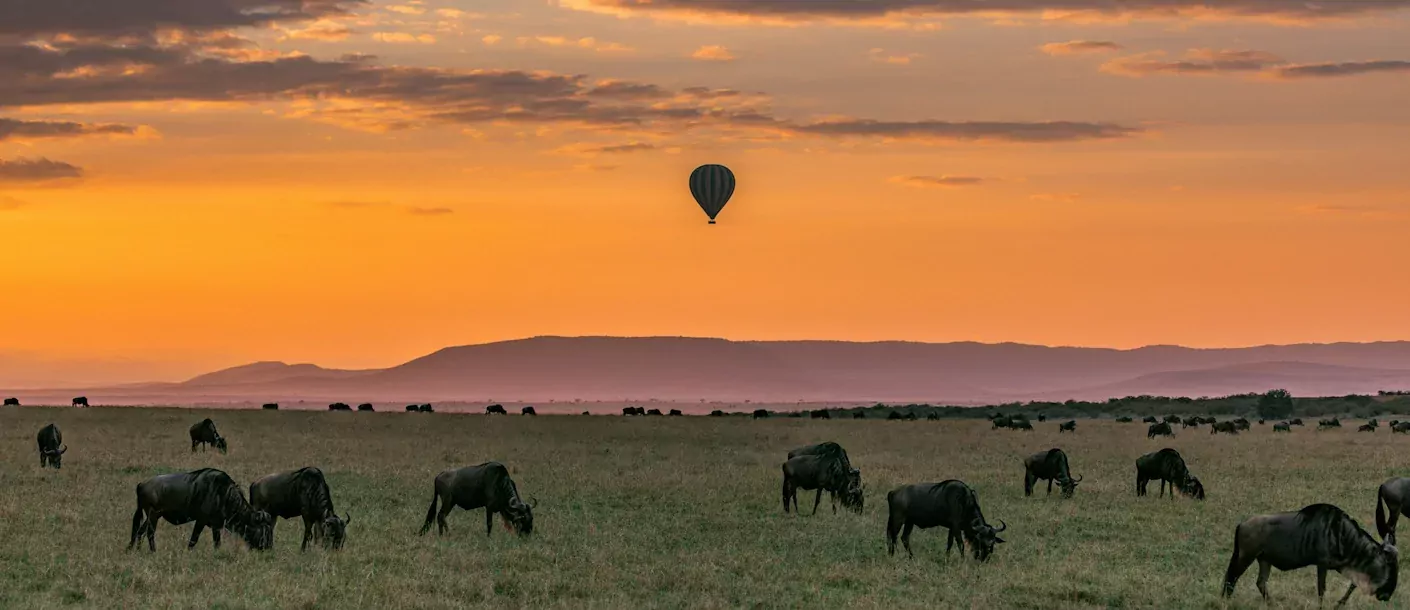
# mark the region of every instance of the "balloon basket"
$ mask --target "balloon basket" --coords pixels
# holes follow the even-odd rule
[[[709,219],[708,224],[712,225],[716,224],[716,221],[714,220],[710,220]]]

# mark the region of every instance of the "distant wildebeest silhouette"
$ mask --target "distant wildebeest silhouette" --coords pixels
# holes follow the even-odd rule
[[[37,443],[40,457],[41,469],[49,465],[60,470],[62,456],[68,448],[62,442],[62,432],[56,424],[51,423],[40,429],[37,435]]]
[[[1340,428],[1341,426],[1338,418],[1333,418],[1331,419],[1323,419],[1318,422],[1318,430],[1322,430],[1334,428]]]
[[[591,414],[590,412],[585,410],[580,414],[586,416]]]
[[[1010,429],[1015,430],[1033,431],[1033,425],[1027,420],[1017,420],[1010,423]]]
[[[1160,423],[1160,420],[1154,416],[1147,416],[1142,419],[1143,423]]]
[[[1040,422],[1046,422],[1047,420],[1047,416],[1043,413],[1039,413],[1037,416],[1037,420]]]
[[[329,405],[328,408],[331,411],[351,411],[351,407],[345,403],[337,402]]]
[[[4,398],[4,406],[20,406],[20,401],[14,397]]]
[[[722,417],[726,414],[721,410],[714,410],[710,412],[709,416],[714,417]]]
[[[415,404],[410,404],[405,406],[405,412],[419,412],[419,405]]]
[[[1288,421],[1289,425],[1304,426],[1303,420],[1300,418],[1295,418]]]
[[[679,409],[670,409],[668,413],[669,416],[683,416],[683,412]]]
[[[1114,420],[1118,423],[1133,423],[1133,418],[1129,416],[1122,416]]]
[[[424,403],[419,406],[419,412],[426,413],[433,413],[434,411],[433,405],[430,403]]]
[[[1375,432],[1377,427],[1367,424],[1362,425],[1358,427],[1358,432]]]
[[[532,406],[526,406],[521,409],[521,415],[532,416],[536,416],[537,414],[535,408]]]
[[[645,409],[638,407],[633,407],[630,406],[622,408],[622,412],[623,416],[641,416],[645,415]]]
[[[1172,423],[1170,424],[1179,423],[1182,421],[1179,415],[1171,415],[1165,416],[1163,421],[1166,423]]]
[[[1275,432],[1290,432],[1290,425],[1286,422],[1281,422],[1274,425],[1273,430]]]
[[[1358,586],[1363,586],[1379,601],[1388,601],[1396,589],[1399,551],[1394,547],[1394,531],[1378,542],[1340,508],[1326,504],[1314,504],[1295,512],[1258,515],[1245,520],[1235,530],[1234,550],[1229,563],[1222,591],[1224,597],[1232,596],[1238,579],[1255,560],[1260,564],[1257,586],[1265,601],[1269,599],[1267,581],[1272,567],[1285,571],[1316,565],[1319,602],[1325,592],[1326,571],[1335,570],[1349,577],[1352,582],[1337,606],[1343,605]]]
[[[649,416],[662,416],[663,412],[659,409],[654,408],[647,410],[646,415]]]
[[[1237,435],[1239,432],[1237,425],[1231,421],[1229,422],[1220,422],[1216,423],[1211,426],[1211,435],[1218,433],[1224,433],[1233,435]]]
[[[1392,433],[1410,433],[1410,421],[1406,421],[1404,422],[1399,422],[1392,426]]]
[[[363,403],[358,405],[357,410],[361,412],[375,412],[374,406],[370,403]]]
[[[1177,489],[1189,497],[1201,500],[1205,498],[1204,488],[1198,478],[1191,475],[1181,455],[1174,449],[1168,448],[1144,455],[1136,460],[1137,470],[1136,490],[1138,496],[1147,496],[1147,487],[1150,480],[1161,480],[1160,495],[1164,497],[1166,485],[1170,485],[1170,497],[1174,499]]]
[[[88,398],[84,396],[72,398],[72,407],[88,407],[89,403]]]
[[[198,444],[204,452],[207,445],[214,447],[222,453],[226,453],[228,449],[227,441],[218,432],[212,419],[207,418],[189,427],[189,431],[191,442],[191,451],[195,452]]]
[[[1162,422],[1153,424],[1148,427],[1148,439],[1152,439],[1158,436],[1163,436],[1174,437],[1175,435],[1169,423],[1165,422]]]
[[[1197,427],[1203,423],[1203,418],[1199,417],[1186,417],[1182,422],[1182,427],[1185,428]]]
[[[886,419],[891,420],[903,420],[904,418],[902,414],[898,411],[891,411]]]
[[[1076,427],[1077,423],[1075,420],[1068,420],[1070,421],[1060,424],[1059,429],[1059,433],[1066,431],[1075,432]]]
[[[771,413],[768,409],[756,409],[752,414],[752,419],[770,418]]]
[[[276,403],[266,403],[262,405],[262,409],[267,410],[278,410],[280,406]]]
[[[853,419],[865,419],[866,415],[864,411],[859,410],[854,412]]]
[[[825,409],[819,409],[815,410],[811,410],[809,413],[810,418],[815,419],[831,419],[830,413]]]
[[[499,404],[488,405],[485,409],[485,413],[488,415],[498,414],[501,415],[507,415],[507,412],[503,406]]]

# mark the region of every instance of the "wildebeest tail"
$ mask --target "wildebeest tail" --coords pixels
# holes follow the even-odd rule
[[[1234,590],[1235,582],[1238,576],[1237,572],[1239,567],[1240,551],[1239,544],[1241,524],[1235,530],[1234,547],[1228,568],[1227,568],[1222,591],[1223,596],[1232,596]]]
[[[139,538],[140,532],[144,531],[145,519],[145,512],[142,507],[140,487],[137,496],[137,505],[132,520],[132,527],[129,547],[129,551],[136,545]]]
[[[1379,536],[1384,540],[1387,534],[1389,528],[1385,510],[1385,503],[1384,496],[1378,488],[1376,506],[1376,524]]]
[[[789,480],[787,464],[783,465],[782,490],[782,496],[783,506],[785,513],[788,513],[790,509],[789,496]]]
[[[435,490],[433,493],[433,497],[429,507],[423,527],[419,530],[419,535],[423,535],[428,532],[436,515],[437,508],[440,498],[439,490]]]

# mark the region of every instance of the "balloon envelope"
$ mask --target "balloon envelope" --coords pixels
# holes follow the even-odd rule
[[[699,205],[709,217],[711,224],[715,224],[715,218],[729,201],[735,189],[735,178],[731,170],[722,165],[708,164],[695,168],[690,177],[689,184],[692,194]]]

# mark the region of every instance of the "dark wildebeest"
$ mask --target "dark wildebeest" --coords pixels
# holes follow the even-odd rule
[[[1392,433],[1410,433],[1410,422],[1399,422],[1392,427]]]
[[[932,412],[926,416],[927,421],[938,421],[942,418],[936,413]]]
[[[357,411],[362,412],[375,412],[374,406],[370,403],[363,403],[358,405]]]
[[[207,445],[217,448],[221,453],[226,453],[228,449],[226,440],[217,431],[216,426],[211,418],[207,418],[190,427],[191,451],[194,452],[199,444],[204,452]]]
[[[1148,439],[1152,439],[1158,436],[1162,436],[1175,437],[1174,433],[1169,423],[1161,422],[1153,424],[1148,427]]]
[[[1396,425],[1401,422],[1398,420],[1391,420],[1387,423],[1390,427],[1394,427]]]
[[[646,416],[663,416],[662,410],[654,408],[646,411]]]
[[[89,403],[87,397],[81,396],[72,399],[72,407],[88,407]]]
[[[580,414],[586,416],[591,415],[590,411],[585,410]]]
[[[425,403],[418,406],[418,411],[424,413],[433,413],[434,411],[433,405],[430,403]]]
[[[991,429],[1008,428],[1012,425],[1012,419],[1007,416],[999,416],[991,419]]]
[[[721,410],[712,410],[708,416],[715,417],[722,417],[726,414]]]
[[[1236,528],[1234,546],[1223,587],[1223,597],[1232,596],[1237,580],[1255,560],[1260,566],[1257,586],[1265,601],[1269,599],[1266,583],[1272,567],[1285,571],[1316,565],[1319,601],[1325,594],[1327,571],[1336,570],[1353,581],[1337,605],[1343,605],[1358,586],[1362,586],[1379,601],[1388,601],[1396,587],[1398,572],[1398,552],[1394,545],[1394,532],[1378,542],[1340,508],[1326,504],[1314,504],[1295,512],[1260,515],[1247,519]]]
[[[678,409],[670,409],[667,416],[683,416],[683,412]]]
[[[640,416],[645,415],[645,409],[638,407],[629,407],[631,406],[622,408],[623,416]]]
[[[1337,418],[1330,419],[1324,419],[1319,421],[1318,426],[1318,430],[1321,430],[1333,428],[1340,428],[1341,424]]]
[[[959,542],[962,554],[967,541],[976,560],[986,561],[994,550],[996,544],[1005,542],[996,535],[1006,529],[1006,524],[1000,519],[1001,527],[996,529],[985,521],[974,491],[960,480],[948,480],[940,483],[925,483],[902,486],[889,492],[887,496],[889,513],[887,526],[888,554],[893,556],[898,532],[908,555],[913,557],[909,541],[913,526],[920,528],[944,527],[948,529],[947,544],[947,556],[955,542]]]
[[[1040,422],[1044,422],[1048,419],[1047,418],[1046,414],[1042,413],[1041,413],[1037,415],[1037,420]]]
[[[1395,531],[1399,517],[1403,515],[1410,516],[1410,478],[1390,478],[1379,487],[1376,509],[1376,522],[1378,534],[1383,538]]]
[[[753,412],[752,416],[754,419],[767,418],[770,416],[770,412],[765,409],[757,409]]]
[[[1182,422],[1182,427],[1185,428],[1197,427],[1204,422],[1201,417],[1186,417]]]
[[[1301,418],[1295,418],[1288,421],[1289,425],[1305,426]]]
[[[1142,419],[1143,423],[1160,423],[1160,420],[1153,416],[1147,416]]]
[[[276,403],[266,403],[262,405],[262,409],[267,410],[278,410],[280,406]]]
[[[1266,424],[1266,420],[1262,418],[1261,417],[1258,421],[1259,426],[1260,425],[1264,425]]]
[[[1290,425],[1286,422],[1281,422],[1274,425],[1273,430],[1275,432],[1290,432]]]
[[[1236,428],[1242,431],[1247,431],[1251,429],[1251,425],[1249,421],[1245,418],[1240,417],[1232,421],[1234,422]]]
[[[4,398],[4,406],[20,406],[20,403],[18,399],[14,397]]]
[[[438,534],[444,534],[447,529],[446,516],[457,506],[466,510],[485,508],[487,536],[492,533],[493,515],[498,512],[506,529],[513,528],[519,535],[529,535],[533,528],[532,510],[537,504],[536,499],[526,504],[521,500],[515,484],[504,465],[498,462],[487,462],[479,465],[444,471],[437,475],[434,482],[434,495],[420,534],[424,535],[430,528],[434,519],[438,526]],[[436,507],[441,504],[439,512]]]
[[[1230,421],[1231,422],[1217,422],[1211,426],[1211,435],[1221,432],[1234,435],[1238,434],[1239,430],[1234,422]]]
[[[1362,425],[1358,427],[1358,432],[1375,432],[1377,427],[1367,424]]]
[[[532,406],[526,406],[521,409],[521,415],[532,416],[536,416],[537,414],[535,408]]]
[[[1060,424],[1059,428],[1059,432],[1070,431],[1075,433],[1076,426],[1077,422],[1074,420],[1068,420],[1070,421]]]
[[[1133,423],[1133,418],[1129,416],[1123,416],[1116,418],[1115,422],[1122,423]]]
[[[809,414],[810,418],[815,419],[831,419],[830,413],[825,409],[820,409],[816,410],[811,410]]]
[[[918,420],[918,415],[914,412],[908,412],[904,415],[903,419],[909,421],[914,421]]]
[[[899,411],[891,411],[888,415],[887,419],[890,421],[895,420],[899,421],[905,419]]]
[[[789,512],[790,501],[794,511],[798,513],[797,490],[817,490],[812,514],[816,514],[823,490],[829,492],[833,512],[836,513],[838,497],[842,497],[844,506],[858,512],[862,509],[860,478],[859,471],[847,468],[847,461],[832,455],[798,455],[788,459],[782,466],[783,475],[782,496],[785,512]]]
[[[1169,423],[1173,424],[1182,422],[1180,416],[1174,414],[1165,416],[1163,420],[1165,423]]]
[[[405,412],[419,412],[419,405],[415,404],[405,405]]]
[[[56,424],[50,423],[41,429],[37,435],[37,441],[40,458],[41,468],[51,464],[55,469],[61,469],[61,456],[67,451],[66,446],[62,444],[62,432]]]
[[[864,490],[859,469],[853,468],[846,452],[840,445],[834,442],[825,442],[803,447],[790,451],[787,455],[788,460],[803,456],[820,456],[828,460],[839,462],[847,480],[843,490],[839,491],[828,490],[832,493],[834,503],[839,499],[844,507],[860,513],[863,507],[863,494]],[[812,487],[802,487],[806,489],[816,489]],[[819,488],[819,498],[823,488]]]
[[[498,414],[501,415],[507,415],[507,413],[503,406],[499,404],[488,405],[485,409],[485,413],[488,415]]]
[[[306,467],[296,470],[267,475],[257,480],[251,485],[249,498],[252,508],[267,512],[274,517],[288,519],[296,516],[301,517],[304,523],[304,533],[301,550],[307,549],[310,538],[323,543],[326,549],[342,549],[346,534],[346,526],[350,521],[350,514],[340,519],[335,513],[330,491],[322,472],[317,467]],[[271,525],[270,542],[272,547],[273,530]]]
[[[1148,481],[1157,479],[1161,481],[1160,495],[1164,496],[1167,483],[1170,487],[1170,497],[1174,499],[1176,489],[1192,498],[1201,500],[1205,499],[1205,492],[1201,482],[1189,472],[1181,455],[1175,449],[1168,448],[1144,455],[1136,460],[1137,472],[1136,488],[1138,497],[1147,495]]]
[[[255,509],[248,503],[242,490],[226,473],[215,469],[206,468],[184,473],[159,475],[136,485],[137,506],[133,516],[131,538],[128,550],[134,548],[143,534],[147,536],[150,550],[155,551],[155,532],[158,519],[165,518],[170,524],[180,525],[194,520],[195,526],[188,544],[188,549],[194,548],[203,529],[210,526],[215,549],[220,547],[221,529],[228,529],[242,537],[251,548],[261,550],[268,549],[272,541],[273,519],[269,513]]]
[[[1039,480],[1048,480],[1048,494],[1051,494],[1054,480],[1058,483],[1061,489],[1061,497],[1066,498],[1072,497],[1078,483],[1083,479],[1080,475],[1074,480],[1070,474],[1067,456],[1061,449],[1055,448],[1039,452],[1030,456],[1024,460],[1025,470],[1024,490],[1026,496],[1032,496],[1034,484]]]
[[[1033,425],[1027,420],[1019,420],[1011,422],[1010,427],[1011,430],[1018,430],[1033,431]]]
[[[345,403],[337,402],[329,405],[328,408],[331,411],[351,411],[351,407]]]
[[[853,419],[865,419],[866,415],[864,411],[859,410],[853,413]]]
[[[1218,421],[1214,416],[1203,417],[1203,423],[1212,425],[1218,423]]]
[[[1368,425],[1372,427],[1373,428],[1378,428],[1380,424],[1379,424],[1378,420],[1373,418],[1368,421],[1367,421],[1366,425]]]

